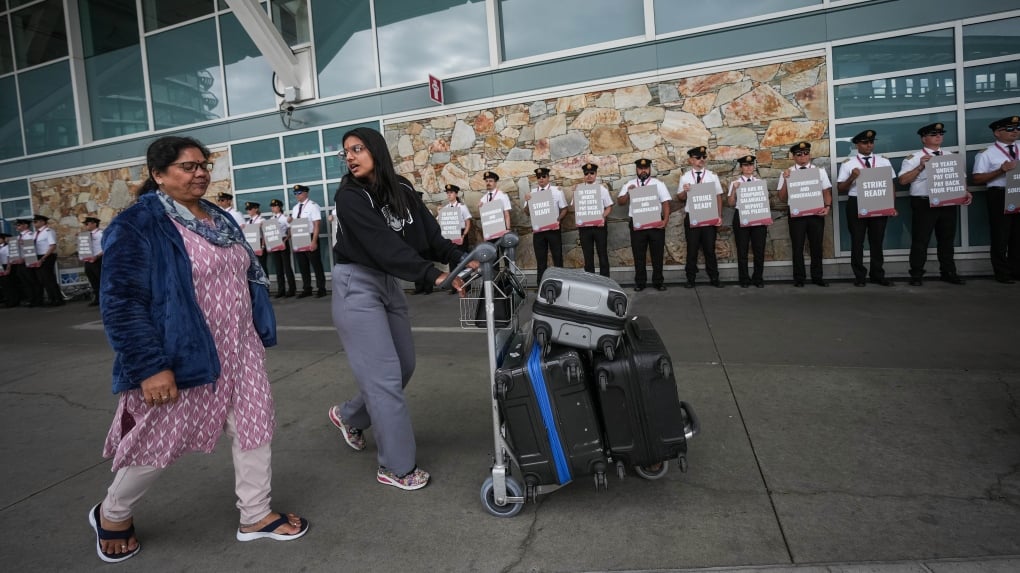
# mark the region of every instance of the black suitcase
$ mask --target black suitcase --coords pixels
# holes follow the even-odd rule
[[[686,469],[687,439],[697,433],[698,427],[693,411],[688,404],[679,400],[670,356],[649,318],[635,315],[627,324],[616,358],[609,360],[597,354],[593,356],[593,370],[607,447],[612,457],[625,465],[633,466],[642,477],[653,479],[665,474],[668,459],[677,458],[682,471]],[[617,468],[622,473],[624,465]]]
[[[596,474],[602,480],[608,464],[601,439],[602,435],[587,373],[580,355],[576,350],[554,345],[545,358],[528,333],[519,333],[512,341],[501,366],[495,371],[496,391],[507,440],[516,457],[523,481],[529,486],[565,484],[580,476]]]

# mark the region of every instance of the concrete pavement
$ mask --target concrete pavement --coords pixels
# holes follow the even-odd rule
[[[651,315],[673,355],[682,398],[694,404],[704,432],[691,443],[688,474],[672,471],[661,481],[611,477],[607,492],[582,479],[533,503],[514,519],[494,519],[481,506],[478,489],[487,474],[491,444],[484,334],[457,329],[457,299],[443,294],[410,297],[420,360],[408,393],[423,467],[433,473],[433,483],[417,493],[376,485],[373,436],[365,453],[347,449],[324,415],[328,407],[348,396],[354,387],[343,351],[330,324],[329,299],[285,300],[277,304],[280,344],[267,354],[277,409],[278,430],[274,445],[274,508],[302,513],[313,525],[307,537],[293,543],[237,542],[230,452],[225,443],[212,455],[189,455],[171,468],[139,506],[135,521],[144,551],[121,566],[99,562],[85,514],[102,496],[112,474],[99,453],[116,404],[109,390],[111,355],[95,310],[80,302],[56,309],[0,310],[2,370],[0,410],[1,514],[10,526],[0,545],[6,568],[30,571],[143,570],[147,571],[268,570],[349,571],[668,571],[711,568],[727,571],[944,571],[1020,571],[1020,373],[1016,306],[1020,288],[974,278],[963,288],[933,281],[922,287],[834,284],[829,288],[770,283],[766,289],[708,288],[647,291],[633,295],[635,312]]]

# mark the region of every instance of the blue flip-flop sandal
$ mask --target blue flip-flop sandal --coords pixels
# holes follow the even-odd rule
[[[136,555],[141,550],[141,545],[137,544],[135,549],[127,553],[111,554],[103,552],[102,548],[101,541],[106,540],[124,540],[125,542],[134,536],[135,530],[133,524],[127,529],[122,531],[113,531],[102,528],[100,514],[100,504],[96,504],[90,511],[88,516],[89,522],[96,534],[96,549],[98,557],[105,562],[112,563],[116,563],[124,561]]]
[[[238,541],[251,541],[266,538],[278,541],[290,541],[301,537],[309,530],[309,522],[304,518],[299,518],[301,523],[299,532],[292,534],[280,534],[273,532],[283,524],[290,523],[286,513],[281,513],[281,517],[273,521],[257,531],[244,533],[238,528],[236,537]]]

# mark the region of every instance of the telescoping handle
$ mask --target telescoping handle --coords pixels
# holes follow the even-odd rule
[[[466,266],[473,261],[479,261],[481,273],[486,280],[492,280],[494,275],[493,270],[493,264],[497,258],[497,250],[495,246],[487,242],[483,242],[475,247],[471,252],[464,256],[455,268],[437,288],[442,289],[448,289],[457,276],[465,275],[461,277],[463,281],[474,271]]]

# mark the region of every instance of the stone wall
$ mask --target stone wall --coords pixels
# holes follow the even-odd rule
[[[115,215],[134,203],[136,190],[148,176],[144,162],[135,165],[86,173],[34,180],[30,184],[31,199],[35,213],[51,218],[50,225],[56,232],[58,239],[58,261],[62,267],[72,267],[81,265],[77,259],[77,234],[85,230],[83,221],[86,216],[97,216],[101,222],[100,227],[105,228]],[[219,192],[231,190],[230,172],[227,153],[214,151],[209,158],[217,163],[212,175],[212,183],[206,193],[206,198],[212,200]]]
[[[599,164],[599,180],[609,188],[614,198],[625,183],[635,176],[634,160],[644,157],[653,160],[653,174],[663,181],[674,196],[687,160],[686,149],[703,144],[709,147],[708,167],[719,175],[725,187],[739,172],[734,159],[747,154],[756,154],[760,176],[769,182],[775,223],[769,229],[766,260],[791,260],[785,206],[778,201],[775,191],[778,175],[793,163],[787,148],[801,140],[811,141],[817,165],[828,169],[828,123],[825,58],[811,58],[711,74],[592,92],[386,125],[385,132],[398,172],[413,181],[435,207],[445,200],[443,186],[449,182],[462,188],[464,200],[475,215],[484,186],[481,174],[489,169],[500,174],[499,185],[514,201],[513,225],[524,240],[518,254],[522,267],[534,268],[530,222],[521,207],[524,195],[534,183],[533,169],[546,166],[552,170],[551,182],[562,189],[570,202],[574,186],[583,182],[580,166],[589,161]],[[625,207],[616,206],[608,224],[612,266],[633,265]],[[666,264],[683,264],[686,254],[681,215],[672,215],[667,230]],[[581,266],[582,258],[571,214],[563,221],[565,266]],[[717,253],[721,263],[737,260],[731,230],[732,212],[727,209],[717,243]],[[831,220],[826,234],[825,255],[833,256]],[[683,206],[674,200],[670,210],[676,214]]]

